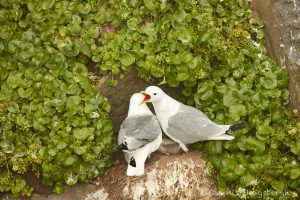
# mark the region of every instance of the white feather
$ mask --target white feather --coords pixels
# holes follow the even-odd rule
[[[129,176],[140,176],[144,174],[145,161],[149,155],[158,149],[162,141],[162,132],[159,123],[157,119],[149,109],[146,104],[140,104],[144,97],[141,93],[135,93],[131,98],[129,108],[128,115],[122,124],[127,120],[127,122],[133,122],[133,124],[138,125],[139,129],[131,129],[130,126],[127,130],[125,126],[119,130],[119,145],[126,141],[131,148],[128,148],[131,150],[123,150],[126,159],[128,163],[127,172],[125,173]],[[149,118],[149,124],[147,120],[146,125],[148,129],[143,132],[143,127],[140,125],[146,123],[145,119],[148,120]],[[132,158],[135,160],[136,167],[129,165]],[[150,137],[154,139],[152,141],[148,141]],[[146,137],[144,141],[142,137]]]
[[[185,144],[189,144],[205,140],[231,140],[235,138],[230,135],[224,133],[229,129],[230,125],[219,125],[210,120],[207,116],[200,111],[192,107],[182,104],[166,94],[159,88],[155,86],[149,86],[145,91],[150,97],[150,101],[153,105],[158,119],[164,132],[173,140],[179,144],[184,151],[189,151]]]

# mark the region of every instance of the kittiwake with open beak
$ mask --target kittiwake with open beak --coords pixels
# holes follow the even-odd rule
[[[141,92],[144,96],[142,103],[148,102],[152,102],[157,117],[159,121],[163,131],[173,140],[179,144],[182,149],[186,152],[188,151],[187,144],[191,144],[199,141],[210,140],[230,140],[234,139],[234,136],[226,134],[239,129],[245,128],[245,124],[229,125],[221,125],[217,124],[212,121],[203,113],[199,110],[190,106],[185,105],[177,101],[162,91],[159,87],[153,86],[148,86],[145,91]]]
[[[146,104],[141,104],[144,98],[144,94],[136,93],[131,96],[128,114],[126,118],[122,123],[119,132],[118,139],[118,143],[119,147],[124,151],[125,158],[128,163],[127,174],[129,176],[139,176],[144,174],[144,167],[146,159],[150,156],[150,154],[158,149],[162,141],[162,131],[159,123],[155,115],[149,109]]]

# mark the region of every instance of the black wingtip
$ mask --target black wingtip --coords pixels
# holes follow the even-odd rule
[[[118,146],[118,149],[123,150],[128,150],[128,147],[126,142],[122,143],[122,144]]]
[[[130,165],[133,167],[136,167],[136,163],[134,157],[131,157],[129,164]]]
[[[226,130],[227,134],[229,132],[233,132],[240,129],[246,128],[248,126],[244,123],[240,123],[240,124],[231,125],[227,131]]]

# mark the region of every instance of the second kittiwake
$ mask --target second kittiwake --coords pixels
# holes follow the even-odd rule
[[[149,109],[146,104],[140,104],[144,98],[144,94],[136,93],[131,96],[128,114],[126,118],[122,123],[119,132],[118,139],[118,143],[119,147],[123,150],[125,157],[128,163],[127,172],[126,174],[129,176],[139,176],[144,174],[144,167],[146,159],[150,156],[150,154],[158,149],[162,141],[162,131],[159,123],[155,115]]]
[[[187,144],[191,144],[199,141],[210,140],[230,140],[234,139],[234,136],[226,134],[239,129],[245,128],[245,124],[229,125],[221,125],[217,124],[212,121],[203,113],[199,110],[190,106],[185,105],[181,103],[169,96],[158,87],[154,86],[148,86],[144,92],[140,92],[145,95],[142,103],[147,102],[152,102],[156,115],[159,121],[163,131],[173,140],[179,144],[182,149],[186,152],[188,151]]]

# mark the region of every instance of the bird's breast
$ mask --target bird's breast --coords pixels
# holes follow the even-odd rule
[[[166,133],[166,131],[168,124],[168,120],[166,119],[161,119],[160,121],[159,119],[160,125],[161,127],[164,132]]]

